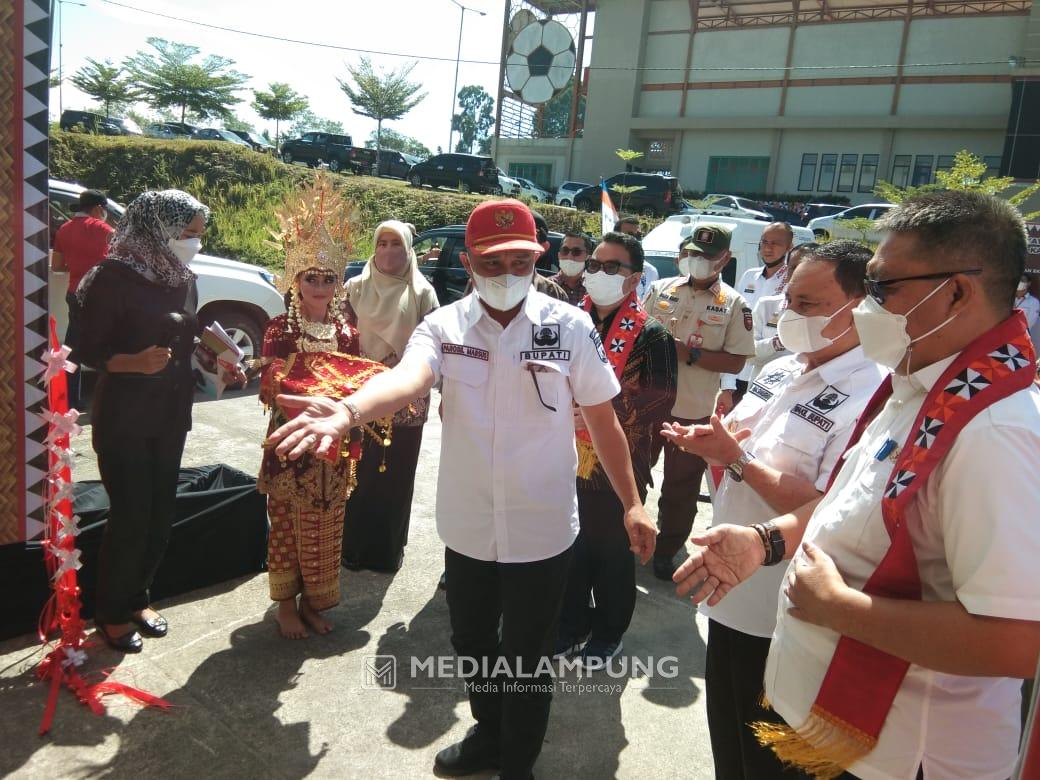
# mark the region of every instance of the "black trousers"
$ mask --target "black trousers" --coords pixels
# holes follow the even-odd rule
[[[74,293],[68,292],[65,299],[68,307],[68,323],[64,339],[64,344],[70,347],[71,351],[68,360],[79,365],[80,360],[77,350],[80,334],[80,327],[81,307]],[[74,372],[67,374],[68,392],[68,399],[69,407],[79,409],[81,401],[80,394],[82,366]]]
[[[107,441],[97,452],[100,475],[110,500],[110,515],[104,531],[100,550],[95,621],[107,624],[129,623],[133,613],[149,606],[149,588],[164,554],[176,515],[175,500],[179,469],[186,436],[183,430],[152,438],[124,438]]]
[[[573,548],[560,624],[560,636],[569,639],[589,638],[618,643],[629,627],[636,603],[635,578],[635,562],[624,526],[624,507],[613,491],[593,491],[579,489],[577,493],[580,524],[580,531]],[[590,592],[594,598],[595,608],[589,607]]]
[[[453,648],[459,656],[472,658],[483,668],[468,681],[471,712],[477,723],[476,738],[499,752],[502,778],[529,778],[545,737],[552,696],[553,678],[515,677],[517,663],[530,676],[542,658],[552,654],[572,549],[548,559],[526,563],[499,563],[473,559],[448,548],[445,553],[445,569]],[[514,673],[514,680],[483,676],[482,671],[492,671],[500,656]]]
[[[396,571],[400,568],[408,536],[415,477],[421,446],[423,426],[395,426],[392,435],[392,444],[386,450],[369,436],[365,437],[362,458],[358,465],[357,484],[346,505],[343,534],[342,560],[347,566],[383,571]],[[379,472],[385,455],[387,469]]]
[[[658,507],[658,520],[659,528],[655,556],[670,559],[684,546],[690,535],[697,511],[697,500],[700,494],[702,479],[707,466],[706,462],[698,456],[679,450],[672,442],[665,442],[664,447],[664,473]],[[708,423],[708,418],[692,419],[677,418],[673,420],[683,425]]]
[[[811,777],[795,769],[786,769],[770,750],[758,743],[748,724],[757,721],[784,722],[774,710],[763,708],[759,703],[763,690],[763,680],[770,639],[748,635],[709,619],[705,678],[707,715],[716,777],[720,780],[769,780],[773,778],[807,778]]]

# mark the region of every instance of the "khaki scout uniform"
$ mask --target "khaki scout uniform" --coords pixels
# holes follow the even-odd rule
[[[711,351],[721,351],[739,355],[754,355],[754,341],[752,333],[752,313],[745,300],[739,293],[720,279],[708,290],[695,290],[687,276],[662,280],[653,285],[644,302],[644,307],[650,315],[657,319],[679,340],[686,344],[693,337],[692,346]],[[720,384],[720,373],[704,369],[696,363],[688,367],[680,360],[676,401],[672,411],[677,418],[698,419],[708,417],[713,413]]]
[[[753,355],[752,311],[739,293],[720,279],[709,289],[696,290],[689,276],[658,281],[652,286],[644,303],[646,310],[682,342],[703,350],[722,351],[738,355]],[[674,444],[666,443],[664,447],[664,475],[658,507],[659,532],[654,563],[655,576],[664,579],[671,572],[671,561],[690,535],[695,518],[702,479],[707,466],[702,458],[678,449]],[[677,396],[672,412],[674,421],[682,423],[703,422],[713,413],[720,384],[721,373],[705,369],[697,364],[687,365],[681,360],[678,367]]]

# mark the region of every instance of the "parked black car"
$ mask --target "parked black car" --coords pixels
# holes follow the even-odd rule
[[[417,157],[399,151],[383,149],[379,151],[378,176],[406,179],[412,167],[421,162]]]
[[[620,211],[623,202],[625,213],[635,212],[645,216],[665,216],[681,212],[685,205],[678,178],[656,174],[626,172],[617,174],[605,180],[613,205]],[[574,207],[588,211],[599,211],[601,202],[600,185],[592,185],[574,194]],[[614,186],[637,187],[643,188],[634,192],[622,194],[615,190]]]
[[[494,194],[501,193],[496,164],[490,156],[455,153],[447,153],[434,156],[413,166],[408,173],[408,181],[416,188],[426,184],[432,187],[447,187],[467,192]]]
[[[459,258],[460,252],[465,250],[465,225],[450,225],[424,231],[416,237],[413,243],[419,263],[419,270],[433,285],[441,305],[451,303],[464,296],[468,281],[468,276]],[[536,270],[546,276],[554,275],[559,269],[558,251],[564,237],[562,233],[550,232],[548,238],[551,248],[537,260]],[[360,274],[366,261],[358,260],[350,263],[345,272],[345,280]]]
[[[114,117],[106,117],[96,113],[72,110],[64,110],[60,118],[59,125],[61,130],[70,131],[78,126],[83,131],[103,135],[140,135],[141,131],[133,121]]]
[[[276,154],[276,150],[273,144],[261,135],[252,131],[244,130],[229,130],[234,134],[247,143],[255,151],[263,153]]]
[[[281,149],[281,157],[285,163],[302,162],[316,168],[322,162],[327,164],[330,171],[337,172],[350,169],[357,174],[369,174],[375,162],[375,150],[353,146],[351,136],[324,132],[307,132],[301,137],[283,142]]]

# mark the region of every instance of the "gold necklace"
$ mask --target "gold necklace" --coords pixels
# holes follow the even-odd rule
[[[298,316],[297,321],[300,332],[298,340],[298,349],[305,352],[333,352],[338,350],[338,340],[337,323],[313,322]]]

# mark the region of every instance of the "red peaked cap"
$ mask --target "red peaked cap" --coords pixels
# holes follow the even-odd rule
[[[519,200],[507,199],[483,202],[474,209],[467,222],[465,239],[468,250],[478,255],[511,250],[543,252],[544,248],[537,240],[537,233],[534,218],[529,208]]]

